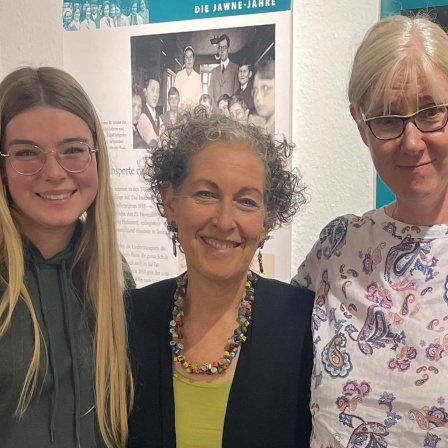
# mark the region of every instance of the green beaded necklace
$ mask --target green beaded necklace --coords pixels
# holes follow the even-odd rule
[[[187,272],[176,279],[177,287],[174,296],[173,320],[170,321],[170,332],[172,336],[170,343],[173,355],[173,362],[179,362],[184,369],[189,373],[198,374],[219,374],[225,372],[229,367],[236,355],[240,346],[247,338],[245,335],[251,320],[252,310],[252,304],[254,300],[254,290],[251,285],[257,282],[256,276],[252,273],[248,271],[245,287],[245,295],[242,299],[238,312],[238,326],[229,338],[225,347],[223,357],[216,361],[209,364],[201,364],[186,361],[183,352],[184,346],[181,341],[183,338],[181,331],[183,324],[182,318],[184,317],[183,304],[185,297],[188,280]]]

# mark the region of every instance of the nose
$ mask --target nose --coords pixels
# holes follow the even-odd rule
[[[58,180],[63,179],[67,177],[67,173],[64,169],[59,163],[58,156],[56,152],[52,151],[45,154],[45,160],[44,165],[41,171],[42,175],[45,179],[52,180]]]
[[[408,121],[405,126],[405,129],[401,137],[401,145],[402,151],[409,153],[416,154],[424,150],[426,146],[425,142],[422,137],[425,134],[421,132],[412,121]]]
[[[226,231],[233,229],[235,227],[234,214],[233,202],[229,201],[221,201],[217,207],[216,214],[214,218],[214,224],[219,230]]]

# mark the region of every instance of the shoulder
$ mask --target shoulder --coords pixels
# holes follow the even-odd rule
[[[378,228],[387,218],[383,209],[374,209],[368,211],[361,216],[350,214],[343,215],[333,219],[321,230],[319,238],[320,242],[329,241],[335,242],[336,240],[343,241],[348,237],[354,237],[369,234]]]
[[[126,306],[129,318],[134,321],[138,321],[142,320],[147,322],[149,318],[153,319],[165,312],[172,304],[172,300],[176,287],[176,278],[171,278],[146,286],[142,288],[129,291],[126,296]]]
[[[314,293],[310,290],[299,287],[277,280],[258,277],[258,281],[255,288],[256,300],[259,296],[261,301],[267,301],[271,306],[274,302],[277,305],[282,303],[286,306],[298,307],[311,310],[314,300]]]

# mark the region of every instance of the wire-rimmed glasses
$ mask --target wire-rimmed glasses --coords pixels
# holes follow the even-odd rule
[[[41,171],[45,164],[47,155],[54,154],[59,165],[66,171],[70,173],[80,173],[86,170],[90,164],[92,159],[92,154],[99,151],[96,149],[92,149],[87,143],[75,141],[76,142],[67,142],[62,144],[54,151],[49,151],[45,152],[39,147],[35,145],[24,143],[15,143],[10,145],[6,154],[0,152],[0,156],[7,158],[12,168],[18,173],[22,175],[28,176],[36,174]]]
[[[424,133],[436,132],[442,129],[447,125],[448,119],[448,104],[441,104],[423,108],[412,114],[403,116],[399,115],[387,115],[370,118],[366,118],[361,110],[362,120],[367,124],[375,138],[382,140],[392,140],[398,138],[403,134],[406,125],[408,121],[412,121],[419,130]]]

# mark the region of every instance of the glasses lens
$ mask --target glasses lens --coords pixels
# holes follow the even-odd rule
[[[45,154],[39,147],[25,144],[18,144],[10,147],[9,152],[9,161],[14,170],[23,175],[32,175],[37,173],[41,170],[45,163],[46,159],[52,152]],[[91,149],[85,142],[70,142],[58,148],[55,155],[59,164],[67,171],[73,173],[78,173],[87,169],[91,161]]]
[[[370,127],[372,131],[376,138],[381,139],[393,139],[397,137],[402,133],[404,124],[400,118],[389,116],[382,117],[376,118],[370,121]]]
[[[40,148],[32,145],[21,144],[11,146],[8,154],[10,163],[13,169],[19,173],[25,175],[31,175],[40,171],[43,165],[45,156]]]
[[[64,169],[69,172],[76,173],[84,171],[89,166],[91,159],[91,152],[90,148],[86,143],[80,142],[70,142],[60,147],[57,151],[59,162]]]
[[[421,131],[428,132],[435,131],[440,129],[444,127],[447,123],[447,119],[448,115],[447,110],[447,106],[433,106],[435,107],[428,108],[421,111],[416,114],[415,120],[417,125]]]

